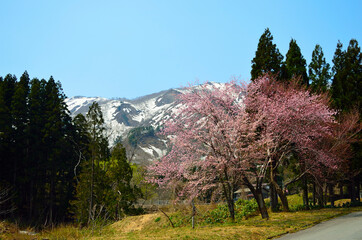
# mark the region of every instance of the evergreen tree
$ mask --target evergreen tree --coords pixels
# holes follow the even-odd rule
[[[109,183],[105,175],[104,162],[108,161],[109,155],[108,141],[105,135],[104,119],[99,104],[95,101],[91,106],[86,116],[89,141],[88,147],[90,158],[83,162],[78,185],[77,184],[76,195],[77,199],[74,203],[76,210],[77,219],[82,223],[89,223],[95,220],[96,216],[104,216],[96,212],[98,211],[102,211],[105,205],[104,197],[108,194],[105,194],[108,190]]]
[[[45,120],[45,124],[42,130],[42,143],[46,150],[46,173],[45,173],[47,181],[46,187],[47,197],[47,203],[46,203],[48,211],[46,220],[50,225],[55,219],[56,213],[66,211],[68,205],[64,203],[64,196],[68,194],[66,190],[70,188],[68,184],[71,181],[69,173],[74,165],[74,158],[68,150],[70,148],[68,136],[71,136],[71,119],[64,101],[65,97],[62,91],[60,83],[55,81],[51,76],[45,86],[45,92],[44,111],[43,115]]]
[[[34,224],[51,224],[69,219],[69,201],[74,198],[74,169],[78,160],[75,150],[74,139],[79,140],[78,133],[73,125],[65,103],[65,96],[62,91],[61,84],[51,77],[49,81],[34,79],[30,81],[29,74],[25,72],[18,83],[15,76],[8,74],[4,79],[0,77],[0,165],[0,187],[9,187],[15,192],[11,203],[5,203],[16,209],[12,217],[17,217],[20,221],[25,220]]]
[[[329,71],[330,69],[330,65],[326,62],[321,46],[317,44],[312,54],[312,59],[310,64],[309,65],[309,77],[311,81],[311,87],[312,91],[317,92],[323,92],[327,91],[328,87],[329,80],[331,77],[331,75]]]
[[[354,39],[352,39],[349,44],[347,51],[343,51],[342,48],[343,47],[342,43],[338,42],[336,51],[335,52],[333,60],[334,65],[332,69],[334,74],[332,84],[332,98],[333,98],[335,107],[343,111],[349,111],[357,106],[359,109],[360,113],[362,113],[361,107],[362,103],[362,66],[361,62],[362,56],[360,48],[357,41]]]
[[[282,62],[283,58],[275,44],[273,44],[273,37],[270,32],[268,27],[261,36],[260,38],[255,56],[252,61],[251,79],[253,80],[262,75],[269,72],[280,75],[281,67]]]
[[[16,81],[16,77],[8,73],[0,83],[0,141],[0,159],[1,169],[0,173],[1,177],[0,181],[13,186],[15,185],[14,180],[14,175],[12,170],[14,169],[14,158],[12,154],[13,150],[12,144],[14,139],[13,138],[13,120],[11,112],[11,106],[12,98],[14,94]]]
[[[44,206],[44,185],[41,181],[46,177],[44,174],[46,170],[45,165],[45,150],[42,143],[42,130],[44,126],[44,119],[43,115],[44,111],[44,101],[45,95],[44,86],[44,81],[35,78],[29,83],[31,84],[28,103],[29,115],[29,122],[27,127],[28,137],[28,159],[23,163],[24,169],[23,177],[24,187],[28,190],[24,192],[23,197],[26,201],[26,206],[23,207],[27,210],[26,217],[30,219],[36,218],[40,218],[40,214],[38,213],[38,209],[42,209]]]
[[[273,37],[270,32],[268,27],[261,36],[260,38],[255,56],[252,61],[251,79],[253,80],[263,75],[264,74],[269,73],[276,74],[278,79],[282,79],[282,69],[283,63],[282,65],[283,57],[274,43],[273,45]],[[273,185],[270,184],[271,187],[270,192],[271,207],[274,212],[277,208],[278,201],[276,192]]]
[[[294,77],[301,77],[302,84],[308,85],[308,78],[306,70],[306,61],[302,55],[299,47],[296,42],[296,40],[292,39],[289,45],[289,49],[286,55],[286,60],[283,67],[283,72],[282,74],[284,79],[290,79]]]
[[[15,90],[12,100],[11,106],[11,110],[13,123],[13,134],[12,155],[14,158],[12,172],[13,170],[14,185],[18,193],[19,192],[26,192],[25,183],[30,179],[24,179],[25,173],[24,173],[27,160],[28,158],[28,140],[27,127],[29,119],[28,103],[29,87],[29,83],[30,79],[28,73],[25,71],[23,75],[20,77],[20,81],[16,83]],[[24,199],[18,199],[22,202],[18,204],[22,206],[25,205]]]
[[[342,114],[352,111],[357,107],[361,116],[362,114],[362,59],[362,54],[358,43],[355,39],[351,39],[347,51],[342,50],[342,43],[338,42],[333,61],[334,65],[332,69],[334,74],[331,88],[333,103],[334,107],[339,110]],[[362,167],[361,162],[362,151],[361,134],[359,133],[357,137],[358,141],[353,144],[353,153],[350,159],[350,177],[348,185],[351,201],[356,201],[358,194],[360,191],[360,185],[362,177],[361,172]],[[356,172],[360,174],[355,175]]]
[[[346,72],[344,71],[345,65],[345,51],[341,48],[343,48],[343,44],[339,41],[338,41],[336,50],[332,61],[334,65],[333,64],[332,70],[334,75],[332,81],[331,89],[334,106],[337,108],[342,109],[343,87],[343,80],[344,82]]]
[[[110,202],[109,206],[114,209],[110,209],[114,219],[120,219],[123,215],[128,213],[131,211],[133,203],[137,200],[136,199],[140,194],[140,190],[136,186],[132,187],[131,182],[133,176],[133,172],[131,167],[127,159],[126,151],[122,144],[118,143],[113,147],[111,155],[110,168],[109,175],[111,183],[111,187],[113,194],[114,198],[114,202]]]

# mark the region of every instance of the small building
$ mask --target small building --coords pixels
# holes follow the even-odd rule
[[[234,192],[234,198],[235,200],[239,199],[248,200],[255,198],[254,197],[252,193],[249,188],[245,187],[243,188],[241,188]],[[269,196],[270,188],[269,184],[265,183],[263,183],[262,186],[262,193],[264,198],[268,198]]]

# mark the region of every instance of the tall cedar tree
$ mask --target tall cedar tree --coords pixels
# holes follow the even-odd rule
[[[344,113],[354,112],[352,111],[357,107],[361,117],[362,111],[362,54],[359,46],[357,40],[351,39],[346,52],[342,50],[343,45],[340,41],[337,45],[333,60],[334,65],[332,69],[334,74],[331,88],[334,107]],[[362,162],[360,161],[362,154],[361,132],[358,136],[359,141],[356,141],[353,145],[353,155],[350,160],[350,165],[351,171],[349,175],[354,177],[349,180],[349,192],[351,201],[356,201],[359,197],[358,193],[360,190]]]
[[[358,42],[354,39],[352,39],[349,44],[347,51],[343,51],[342,48],[343,47],[342,43],[338,42],[336,51],[335,52],[333,60],[334,65],[332,69],[334,74],[332,84],[332,97],[336,108],[347,112],[351,110],[357,106],[361,115],[362,111],[362,63],[361,65],[362,58],[362,54]]]
[[[62,91],[60,83],[55,81],[51,76],[45,87],[45,110],[43,114],[45,118],[45,124],[42,130],[43,134],[42,144],[46,149],[45,153],[47,157],[47,161],[46,165],[47,171],[45,175],[48,180],[46,189],[48,197],[47,198],[47,208],[49,209],[47,215],[47,222],[52,223],[55,219],[55,217],[61,217],[56,213],[60,210],[59,207],[65,208],[69,207],[66,201],[64,204],[64,197],[70,189],[69,183],[72,183],[69,173],[73,165],[74,167],[74,158],[71,157],[73,153],[68,151],[71,147],[69,144],[69,136],[71,136],[71,119],[69,115],[67,107],[64,101],[65,97]]]
[[[309,65],[309,77],[311,82],[310,83],[311,90],[314,92],[326,92],[328,88],[330,78],[331,78],[330,70],[330,66],[326,61],[324,57],[323,51],[320,45],[317,44],[312,54],[312,59],[310,64]]]
[[[283,67],[283,72],[282,74],[284,79],[290,79],[298,77],[301,77],[302,84],[308,85],[308,78],[306,70],[306,61],[302,55],[299,47],[296,42],[296,40],[292,39],[289,45],[289,49],[286,55],[286,60]]]
[[[12,131],[13,121],[11,113],[11,100],[15,90],[16,78],[14,75],[8,74],[0,83],[0,138],[1,142],[0,147],[0,153],[1,175],[1,180],[8,184],[14,184],[13,173],[13,161],[14,159],[12,155],[13,147],[11,144],[13,141]]]
[[[270,32],[268,27],[260,38],[255,56],[252,61],[251,79],[254,80],[263,75],[267,73],[271,73],[275,75],[281,80],[282,73],[281,69],[283,58],[275,44],[273,44],[273,37]],[[271,188],[270,189],[270,202],[272,211],[277,211],[278,201],[276,192],[273,185],[270,184]]]
[[[253,80],[266,73],[270,72],[279,75],[281,70],[281,66],[283,58],[275,44],[273,44],[273,37],[268,27],[261,36],[260,38],[255,56],[252,61],[251,79]]]
[[[13,130],[13,145],[12,154],[14,158],[13,163],[12,173],[15,186],[17,192],[26,192],[25,183],[29,180],[24,178],[25,168],[24,164],[28,156],[28,140],[27,127],[29,119],[28,102],[29,89],[29,85],[30,79],[28,73],[25,71],[23,75],[20,77],[20,81],[16,83],[15,90],[14,94],[12,98],[11,111],[13,122],[13,126],[17,126],[11,130]],[[18,199],[22,201],[19,205],[25,205],[24,199]]]
[[[76,200],[74,204],[76,208],[76,216],[79,222],[84,223],[90,223],[96,220],[97,215],[102,216],[100,213],[105,206],[105,199],[107,196],[106,192],[109,191],[108,186],[109,182],[107,180],[103,167],[105,166],[104,162],[108,161],[109,155],[108,141],[105,135],[104,119],[98,102],[94,102],[90,107],[86,117],[86,123],[89,143],[87,147],[89,152],[89,159],[85,159],[82,164],[82,169],[79,177],[79,181],[77,187]],[[84,125],[84,119],[78,118],[79,121]],[[83,128],[85,126],[79,126]]]

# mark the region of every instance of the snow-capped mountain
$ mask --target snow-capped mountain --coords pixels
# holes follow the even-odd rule
[[[80,113],[85,115],[93,102],[97,101],[101,107],[107,130],[110,145],[114,144],[116,140],[122,139],[122,142],[126,147],[129,158],[138,163],[142,163],[147,164],[147,162],[162,157],[167,151],[166,139],[158,135],[157,131],[162,121],[178,108],[176,101],[176,96],[182,93],[183,89],[172,89],[148,95],[133,100],[121,99],[110,99],[95,97],[75,97],[66,99],[66,103],[70,112],[73,117]]]
[[[137,163],[146,164],[165,155],[167,151],[167,138],[157,133],[163,121],[180,108],[181,104],[177,102],[177,95],[181,94],[187,90],[184,89],[171,89],[148,95],[131,100],[121,98],[117,99],[109,99],[97,97],[75,97],[66,99],[66,103],[73,118],[80,113],[85,115],[94,101],[97,101],[101,108],[107,130],[110,146],[121,139],[122,143],[126,148],[129,159]],[[222,88],[226,85],[222,83],[214,83],[208,82],[206,87],[210,88],[214,87],[218,88]],[[199,88],[198,85],[192,88]]]

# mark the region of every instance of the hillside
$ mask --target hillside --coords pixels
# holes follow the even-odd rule
[[[183,92],[179,89],[170,89],[131,100],[123,99],[109,99],[97,97],[75,97],[66,99],[66,103],[73,118],[78,114],[86,114],[90,106],[93,102],[97,101],[101,107],[106,125],[110,145],[112,145],[121,138],[123,143],[126,147],[129,156],[134,162],[147,164],[147,162],[161,157],[167,152],[166,139],[157,134],[157,129],[162,125],[162,121],[169,117],[171,113],[178,108],[178,104],[176,100],[177,96]],[[134,141],[127,141],[131,137]]]

